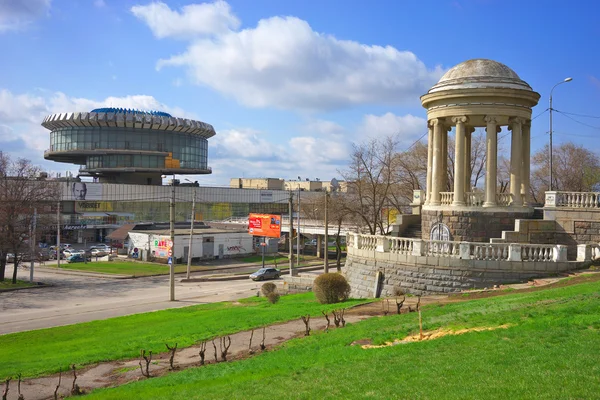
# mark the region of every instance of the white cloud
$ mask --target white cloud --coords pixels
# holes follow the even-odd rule
[[[154,2],[145,6],[138,5],[131,8],[131,12],[138,18],[142,20],[149,26],[153,33],[158,38],[172,37],[187,38],[199,35],[210,35],[225,32],[231,29],[237,29],[241,22],[231,13],[231,9],[228,3],[219,0],[212,3],[193,4],[182,7],[180,12],[171,10],[168,5],[162,2]]]
[[[401,116],[389,112],[382,115],[375,115],[371,114],[365,115],[362,122],[357,131],[357,136],[362,137],[366,139],[371,138],[382,138],[388,136],[398,136],[400,142],[400,146],[409,146],[427,132],[427,124],[425,119],[409,114]]]
[[[255,28],[237,30],[237,24],[222,24],[224,14],[228,22],[233,17],[227,4],[221,1],[216,3],[192,5],[182,8],[181,13],[175,12],[161,2],[132,8],[134,15],[146,22],[157,37],[188,37],[190,44],[185,52],[157,62],[157,69],[172,66],[186,68],[193,82],[213,89],[234,98],[242,104],[253,107],[272,107],[301,110],[328,110],[369,103],[399,103],[414,102],[434,84],[443,72],[440,67],[428,68],[411,51],[400,51],[393,47],[362,44],[354,41],[340,40],[330,35],[315,32],[306,21],[293,17],[273,17],[260,20]],[[209,35],[201,30],[205,26],[220,25],[223,29],[212,30]],[[217,4],[228,13],[222,14],[206,11]]]
[[[5,31],[21,29],[35,20],[47,14],[50,8],[51,0],[0,0],[0,33]]]

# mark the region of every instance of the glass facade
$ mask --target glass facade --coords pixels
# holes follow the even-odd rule
[[[196,169],[208,169],[208,144],[207,139],[197,135],[172,131],[164,131],[108,127],[64,127],[55,129],[50,133],[50,151],[110,150],[155,151],[172,153],[172,158],[179,161],[179,168]],[[165,157],[156,155],[103,155],[87,157],[86,169],[128,167],[155,168],[165,168]]]

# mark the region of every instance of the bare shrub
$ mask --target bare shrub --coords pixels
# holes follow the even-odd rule
[[[271,292],[266,295],[266,296],[268,300],[271,304],[275,304],[280,300],[280,296],[278,292],[276,290],[275,292]]]
[[[205,355],[207,343],[206,341],[202,341],[200,345],[199,353],[200,359],[200,365],[204,365],[205,363]]]
[[[221,356],[222,361],[227,361],[227,356],[229,348],[231,345],[231,340],[230,336],[225,336],[227,337],[221,337],[219,340]]]
[[[76,368],[75,364],[74,363],[71,367],[73,374],[73,379],[71,391],[71,395],[74,396],[80,395],[84,394],[82,390],[80,388],[78,384],[76,384],[77,379]]]
[[[147,356],[146,357],[146,352],[143,348],[140,352],[140,359],[139,364],[141,371],[142,375],[149,378],[150,377],[149,366],[151,362],[152,358],[152,351],[149,351],[149,355]],[[142,358],[145,362],[145,372],[142,365],[142,364]]]
[[[313,286],[313,290],[318,301],[322,304],[329,304],[341,302],[348,299],[350,292],[350,286],[343,275],[336,273],[325,273],[318,276],[315,280]]]
[[[60,387],[61,383],[62,375],[62,369],[59,369],[59,378],[57,386],[56,386],[53,394],[54,400],[58,400],[58,391]],[[5,400],[4,398],[3,400]]]
[[[10,381],[13,379],[9,377],[5,379],[5,388],[2,396],[2,400],[6,400],[8,395]]]
[[[174,359],[175,353],[177,349],[177,342],[174,347],[171,347],[167,344],[165,344],[167,348],[170,353],[169,363],[170,365],[170,370],[174,370],[175,369],[174,364]]]
[[[301,318],[305,325],[305,336],[309,336],[310,334],[311,329],[310,326],[310,315],[305,315],[307,316],[301,316]]]
[[[263,295],[263,296],[268,297],[269,293],[277,292],[277,285],[271,282],[266,282],[268,283],[264,283],[261,287],[261,291]]]
[[[338,310],[332,310],[332,311],[334,318],[334,323],[336,327],[336,328],[340,326],[345,327],[346,322],[344,318],[345,309],[342,309]]]

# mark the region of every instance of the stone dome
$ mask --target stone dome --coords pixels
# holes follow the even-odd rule
[[[431,88],[428,93],[431,93],[445,90],[462,89],[493,88],[499,88],[518,89],[532,91],[531,87],[524,81],[509,67],[499,62],[487,59],[471,59],[455,66],[445,73],[436,85]]]

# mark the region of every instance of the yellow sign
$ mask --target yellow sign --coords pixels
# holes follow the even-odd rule
[[[100,201],[75,201],[75,212],[113,212],[113,207],[112,202]]]

